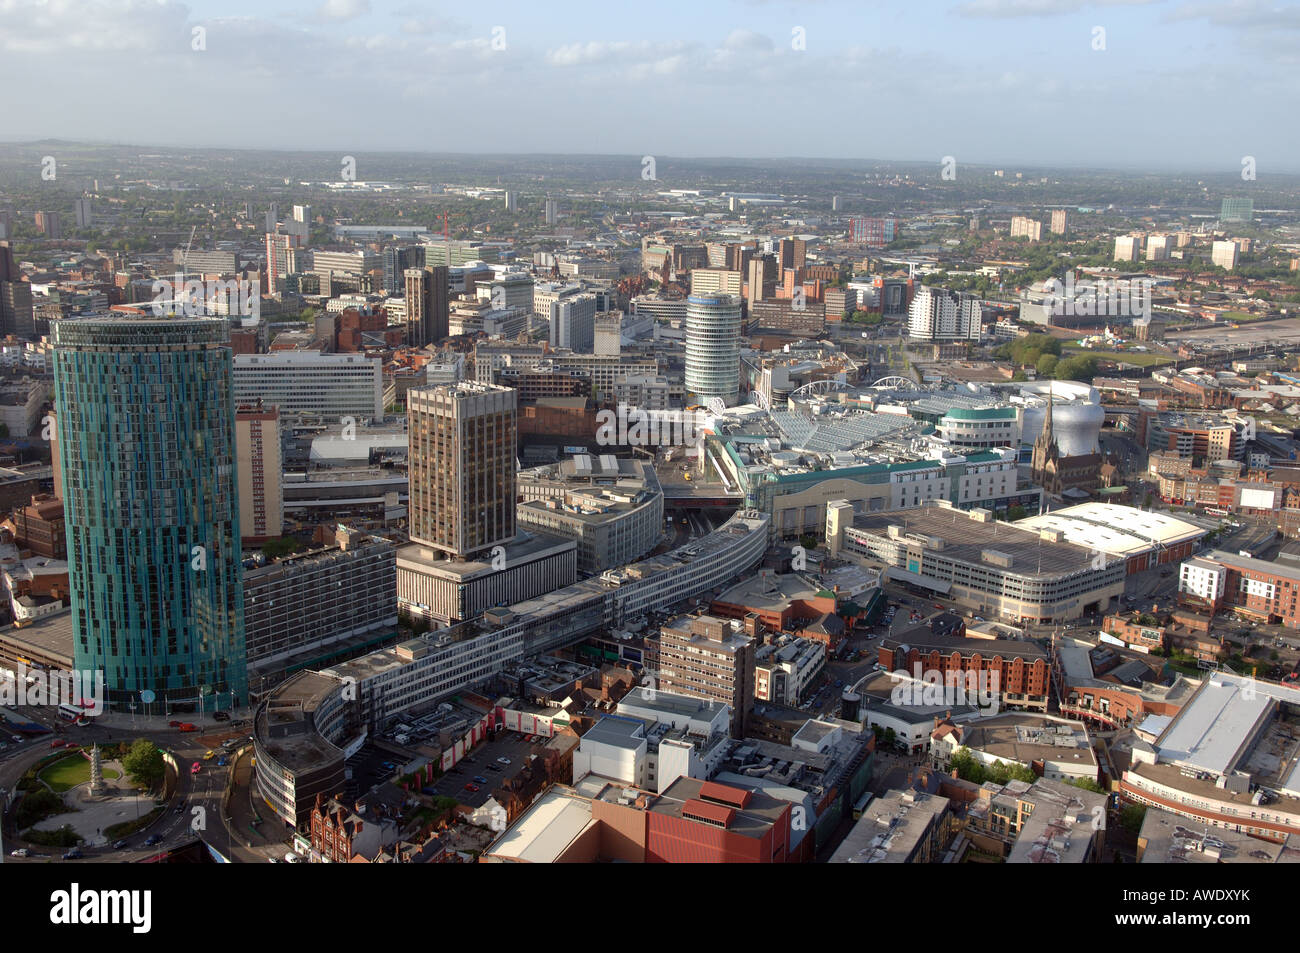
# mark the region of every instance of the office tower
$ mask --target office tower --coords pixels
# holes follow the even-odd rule
[[[164,702],[200,702],[206,711],[244,705],[247,697],[231,360],[225,320],[100,319],[59,320],[53,326],[55,395],[70,575],[74,668],[104,672],[111,706],[118,710],[147,704],[140,692],[154,692],[161,715]]]
[[[1051,233],[1059,235],[1066,235],[1068,232],[1068,210],[1062,209],[1052,210],[1051,216],[1050,229]]]
[[[86,228],[91,226],[93,222],[93,214],[90,200],[85,198],[75,199],[74,208],[75,220],[77,228]]]
[[[294,245],[305,246],[308,242],[312,217],[312,207],[308,205],[294,205],[291,217],[285,224],[285,231],[294,238]]]
[[[778,258],[782,275],[787,270],[798,267],[795,263],[795,244],[793,239],[781,239],[778,246]]]
[[[235,421],[236,451],[238,474],[239,522],[244,544],[257,545],[283,534],[283,500],[281,440],[278,408],[255,405],[242,405],[237,409]]]
[[[47,239],[58,240],[62,238],[60,218],[58,212],[39,211],[35,215],[35,226]]]
[[[621,311],[611,311],[597,313],[594,324],[593,341],[593,351],[596,355],[617,356],[621,353],[621,329],[623,315]]]
[[[36,335],[34,306],[30,283],[23,281],[0,281],[0,336],[13,335],[20,338],[35,339]]]
[[[385,248],[383,252],[383,284],[384,292],[389,295],[401,295],[405,293],[405,273],[408,269],[423,266],[414,264],[412,249],[392,245]]]
[[[734,404],[739,397],[739,367],[741,304],[739,297],[725,295],[691,296],[687,299],[685,389],[692,400],[702,403],[714,397],[720,398],[728,405]]]
[[[9,241],[0,241],[0,336],[11,334],[21,338],[35,338],[34,309],[30,283],[23,280],[12,252],[12,247]]]
[[[597,311],[595,294],[578,294],[565,297],[550,304],[549,343],[554,347],[568,348],[578,353],[592,353],[594,346],[595,317]]]
[[[516,536],[516,477],[517,393],[512,388],[474,382],[460,383],[408,390],[409,455],[409,535],[413,542],[462,558],[508,543]]]
[[[558,221],[558,201],[548,197],[545,201],[545,223],[548,225],[555,225]]]
[[[1163,235],[1152,235],[1147,238],[1146,247],[1146,261],[1161,261],[1170,259],[1171,236]]]
[[[405,271],[406,322],[407,346],[421,348],[445,339],[449,333],[449,268],[443,264],[418,269],[412,268]]]
[[[11,240],[13,237],[13,215],[12,210],[0,210],[0,240]]]
[[[279,235],[269,230],[266,234],[266,294],[271,295],[281,294],[286,277],[298,270],[298,260],[292,235]]]
[[[849,235],[851,241],[875,247],[885,245],[893,241],[896,235],[896,221],[891,218],[852,218],[850,222]]]
[[[1032,218],[1023,216],[1013,216],[1011,220],[1010,238],[1024,237],[1031,241],[1037,241],[1041,240],[1042,223]]]
[[[732,737],[744,737],[746,724],[753,707],[755,678],[755,639],[744,632],[739,621],[705,616],[680,616],[661,628],[659,636],[659,687],[662,691],[722,702],[732,709]]]
[[[741,271],[718,268],[698,268],[691,271],[690,294],[695,295],[712,295],[716,294],[741,295],[743,278]]]
[[[1251,222],[1253,218],[1253,200],[1246,198],[1223,198],[1221,205],[1220,222]]]
[[[1115,240],[1115,245],[1113,258],[1117,261],[1137,262],[1142,246],[1142,238],[1138,236],[1118,236]]]
[[[806,240],[796,238],[792,238],[793,260],[793,268],[800,271],[806,267],[807,259],[807,244]]]
[[[982,315],[977,296],[964,296],[952,290],[934,287],[922,286],[915,294],[909,308],[908,336],[913,339],[935,341],[980,340]]]
[[[771,256],[755,256],[748,262],[746,289],[746,299],[750,309],[757,302],[773,296],[775,292],[776,274],[776,259]]]
[[[1212,246],[1211,260],[1214,265],[1229,270],[1234,269],[1238,261],[1238,244],[1233,241],[1215,241]]]
[[[260,399],[265,406],[275,405],[283,416],[306,414],[335,419],[346,417],[384,419],[382,362],[379,357],[356,353],[321,353],[315,350],[281,350],[263,354],[240,354],[234,358],[233,370],[235,398],[241,404],[256,404]]]
[[[517,212],[517,207],[518,193],[513,191],[506,191],[504,195],[504,204],[506,212]]]
[[[268,233],[274,233],[277,229],[277,224],[279,220],[277,203],[270,203],[270,204],[265,216],[265,231]]]
[[[837,195],[832,197],[832,204],[831,208],[832,212],[837,212],[841,211],[841,197]]]
[[[12,251],[12,244],[8,241],[0,241],[0,281],[20,281],[21,275]]]

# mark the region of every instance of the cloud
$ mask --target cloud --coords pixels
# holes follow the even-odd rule
[[[962,16],[984,18],[1048,17],[1070,14],[1093,7],[1144,6],[1161,0],[970,0],[957,6],[953,11]]]
[[[357,18],[370,12],[370,0],[327,0],[316,11],[318,16],[322,19],[338,22],[343,22]]]
[[[1217,26],[1250,31],[1300,30],[1300,6],[1285,5],[1274,0],[1217,0],[1213,3],[1197,2],[1184,4],[1169,14],[1168,19],[1172,21],[1187,21],[1204,19]]]

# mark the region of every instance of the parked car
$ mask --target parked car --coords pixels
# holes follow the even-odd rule
[[[192,775],[198,774],[201,770],[201,766],[200,762],[196,761],[192,765],[190,770]]]
[[[113,850],[122,850],[127,848],[128,844],[127,840],[117,840],[113,845]]]
[[[63,854],[62,859],[66,861],[81,859],[84,857],[84,853],[78,847],[74,847]]]
[[[214,720],[221,722],[225,722],[230,720],[230,713],[223,711],[218,711],[213,713]]]
[[[510,765],[512,761],[508,758],[504,757],[500,757],[496,759],[498,764],[505,765]]]
[[[10,852],[10,856],[25,858],[31,856],[30,851],[26,848],[18,848]]]
[[[475,784],[471,783],[467,783],[464,787],[464,789],[473,793],[477,792],[481,789]]]
[[[474,779],[475,782],[480,785],[489,783],[485,777],[481,776],[475,776]]]

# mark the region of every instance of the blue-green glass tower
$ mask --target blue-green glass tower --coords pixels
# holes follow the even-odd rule
[[[208,712],[247,704],[247,687],[235,453],[232,359],[226,321],[209,319],[93,318],[53,322],[56,419],[65,512],[76,669],[103,671],[111,705],[116,711],[154,699],[149,711],[162,713],[164,704],[195,702]]]

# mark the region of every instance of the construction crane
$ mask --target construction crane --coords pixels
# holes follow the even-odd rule
[[[184,252],[181,264],[182,274],[183,277],[187,275],[188,257],[190,253],[194,236],[198,225],[193,225]]]

